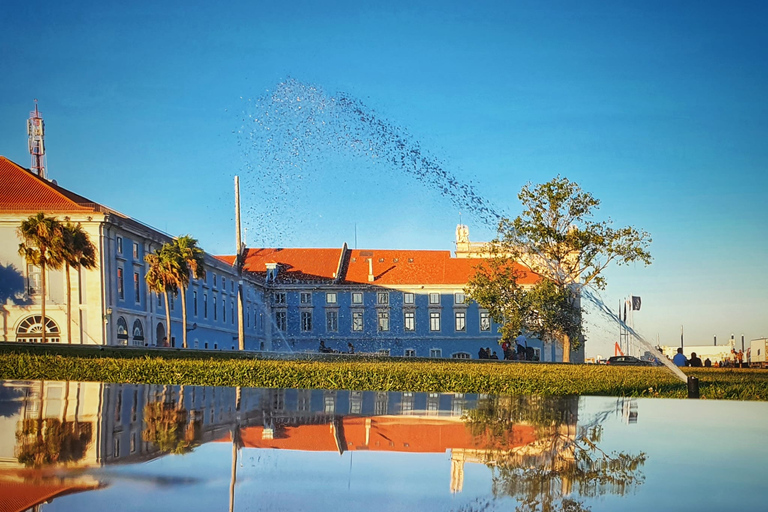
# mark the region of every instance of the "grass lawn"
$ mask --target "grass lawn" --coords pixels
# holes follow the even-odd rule
[[[168,349],[103,348],[60,345],[34,345],[0,344],[0,380],[58,380],[217,386],[450,392],[504,394],[637,396],[671,398],[687,398],[687,386],[663,367],[619,367],[615,366],[461,360],[388,358],[342,355],[299,354],[287,356],[258,353],[239,353]],[[768,400],[768,370],[693,368],[684,371],[699,378],[701,398],[708,399]]]

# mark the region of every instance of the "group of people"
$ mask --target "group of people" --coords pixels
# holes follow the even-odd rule
[[[526,347],[520,344],[512,345],[509,341],[504,341],[501,346],[503,357],[504,360],[517,361],[533,361],[538,360],[532,347]],[[479,349],[478,356],[479,359],[487,359],[496,360],[500,359],[496,352],[487,347]]]
[[[324,340],[320,340],[319,345],[318,351],[321,353],[340,353],[339,351],[326,347]],[[347,353],[351,354],[355,354],[355,349],[354,345],[350,342],[348,342],[348,351]]]
[[[682,348],[678,348],[676,353],[672,360],[673,364],[679,367],[712,367],[713,365],[712,361],[708,358],[707,358],[702,362],[701,358],[694,352],[691,353],[691,357],[690,359],[685,356]],[[715,362],[713,366],[720,367],[730,367],[728,366],[741,367],[745,366],[744,365],[743,361],[744,357],[742,350],[737,353],[733,349],[731,359],[726,359],[720,362]]]

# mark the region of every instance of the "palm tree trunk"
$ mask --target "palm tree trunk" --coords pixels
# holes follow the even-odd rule
[[[44,345],[47,342],[46,337],[46,329],[47,325],[46,316],[46,279],[45,262],[43,258],[41,258],[41,280],[42,302],[41,306],[42,320],[42,336],[41,340]]]
[[[72,344],[71,329],[71,288],[70,269],[69,262],[65,264],[66,279],[67,301],[66,317],[67,321],[67,338],[68,344]]]
[[[570,362],[571,343],[569,334],[565,334],[563,337],[563,362]]]
[[[182,314],[182,342],[183,342],[182,346],[185,350],[187,347],[187,318],[186,295],[186,288],[183,286],[180,287],[181,292]]]
[[[171,338],[171,329],[170,310],[168,292],[167,290],[164,294],[165,305],[166,317],[166,341],[169,347],[170,346]]]

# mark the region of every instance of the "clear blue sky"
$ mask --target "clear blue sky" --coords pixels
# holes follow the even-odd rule
[[[10,0],[0,16],[0,154],[28,166],[25,121],[37,97],[46,122],[49,175],[64,186],[172,234],[193,234],[210,253],[234,252],[232,178],[241,174],[249,242],[276,245],[338,247],[345,241],[366,248],[451,249],[460,208],[394,167],[304,143],[312,149],[299,168],[269,167],[269,150],[248,145],[248,113],[287,76],[321,88],[329,97],[344,92],[405,133],[462,182],[472,182],[479,194],[511,216],[520,212],[516,194],[526,182],[542,183],[560,173],[602,199],[601,216],[645,229],[653,235],[653,266],[611,268],[604,298],[610,306],[631,293],[644,299],[634,323],[641,333],[664,344],[676,344],[684,324],[687,344],[711,344],[713,338],[768,336],[768,274],[766,270],[768,119],[765,93],[768,89],[768,9],[763,2],[396,2],[230,2],[223,6],[208,2],[23,2]],[[591,353],[608,354],[618,331],[590,316]],[[494,231],[463,213],[472,240],[489,240]],[[274,194],[270,184],[283,179],[286,193]]]

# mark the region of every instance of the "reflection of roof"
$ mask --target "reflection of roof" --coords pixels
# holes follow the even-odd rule
[[[0,485],[3,489],[0,493],[0,512],[21,512],[57,497],[69,494],[96,489],[100,486],[97,482],[87,483],[68,483],[55,479],[36,481],[13,481],[0,477]]]
[[[464,285],[474,273],[476,266],[484,260],[477,258],[454,258],[449,251],[407,250],[349,250],[322,248],[264,248],[247,250],[244,269],[257,274],[266,275],[266,264],[279,263],[278,281],[285,282],[319,281],[330,282],[334,280],[342,257],[341,274],[338,279],[341,284],[370,284],[378,286],[417,285]],[[517,281],[522,284],[534,284],[539,277],[522,265],[517,265],[520,275]],[[230,264],[234,261],[234,256],[219,256],[220,260]],[[369,280],[369,273],[372,267],[374,281]]]
[[[343,450],[351,450],[390,451],[420,453],[443,453],[449,449],[479,449],[498,448],[498,446],[489,446],[487,438],[474,436],[466,424],[460,420],[401,416],[355,417],[342,417],[339,435],[344,443]],[[264,448],[309,451],[338,451],[333,424],[310,424],[295,426],[286,426],[273,432],[265,433],[264,427],[257,426],[242,428],[241,435],[243,446],[251,448]],[[536,440],[535,430],[533,426],[515,425],[507,441],[506,448],[528,445]]]

